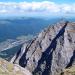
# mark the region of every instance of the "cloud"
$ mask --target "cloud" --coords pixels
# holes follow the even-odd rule
[[[63,15],[70,14],[75,14],[75,4],[73,3],[72,5],[68,4],[57,4],[53,2],[48,1],[45,1],[41,2],[18,2],[20,3],[14,2],[0,2],[0,14],[19,14],[19,15],[23,14],[27,15],[25,14],[34,14],[35,12],[36,16],[38,14],[39,15],[40,14],[45,15],[49,14],[50,15],[61,15],[59,14]]]

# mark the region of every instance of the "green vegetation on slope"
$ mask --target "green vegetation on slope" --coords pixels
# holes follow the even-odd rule
[[[31,75],[31,74],[27,69],[23,69],[23,68],[15,64],[10,63],[5,60],[4,60],[0,58],[0,75]]]

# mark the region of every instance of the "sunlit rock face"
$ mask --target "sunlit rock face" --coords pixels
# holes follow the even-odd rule
[[[72,66],[75,62],[75,25],[74,21],[73,23],[65,21],[60,21],[62,22],[59,22],[53,25],[50,25],[48,28],[44,29],[41,33],[40,32],[38,36],[33,39],[32,40],[30,43],[25,43],[21,49],[22,50],[18,51],[19,52],[15,54],[15,55],[11,60],[12,63],[14,63],[18,64],[23,67],[28,69],[29,71],[33,73],[33,75],[57,75],[59,73],[65,68]]]

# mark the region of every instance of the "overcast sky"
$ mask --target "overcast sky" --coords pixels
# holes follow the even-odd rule
[[[15,15],[24,16],[22,15],[27,16],[39,16],[43,17],[43,16],[47,17],[58,16],[75,16],[75,0],[0,0],[0,15],[7,16],[11,16]]]

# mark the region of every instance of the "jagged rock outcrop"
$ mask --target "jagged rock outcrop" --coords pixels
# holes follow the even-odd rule
[[[25,67],[25,69],[21,67],[18,65],[10,63],[5,60],[0,58],[0,75],[32,75],[29,71],[29,69],[28,71]]]
[[[75,23],[71,23],[66,21],[67,22],[63,21],[62,21],[56,24],[52,25],[51,25],[40,33],[40,34],[29,43],[25,43],[21,49],[20,52],[19,50],[17,54],[16,52],[16,55],[12,58],[11,62],[14,63],[16,63],[23,67],[25,67],[30,70],[31,73],[32,71],[33,75],[58,75],[58,73],[59,73],[65,68],[67,68],[74,64],[75,64]]]

